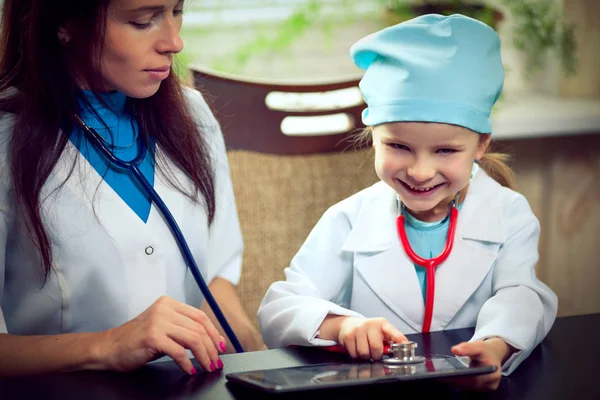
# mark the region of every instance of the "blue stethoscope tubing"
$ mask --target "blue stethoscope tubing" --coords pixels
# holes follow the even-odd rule
[[[119,168],[129,171],[140,184],[162,215],[178,245],[179,249],[197,284],[224,331],[227,335],[235,349],[237,353],[243,353],[244,351],[236,336],[211,293],[192,255],[188,245],[176,221],[168,208],[162,199],[150,183],[145,177],[138,167],[146,156],[147,150],[146,146],[142,141],[138,141],[138,153],[134,159],[130,161],[125,161],[116,157],[114,153],[107,148],[99,134],[94,129],[89,127],[79,116],[76,116],[77,122],[89,136],[94,147],[110,162]]]

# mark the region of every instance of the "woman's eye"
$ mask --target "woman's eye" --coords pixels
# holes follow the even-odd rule
[[[148,22],[147,23],[131,21],[130,22],[131,25],[138,29],[143,29],[147,28],[151,25],[152,21],[152,20]]]
[[[173,16],[178,16],[183,15],[183,9],[177,9],[173,10]]]

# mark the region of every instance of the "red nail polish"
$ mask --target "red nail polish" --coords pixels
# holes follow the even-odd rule
[[[219,368],[219,369],[223,369],[224,364],[223,363],[221,359],[219,357],[217,364]]]
[[[223,352],[225,352],[227,349],[225,344],[223,344],[225,343],[221,341],[220,343],[220,347]]]
[[[197,372],[197,371],[193,366],[192,369],[190,371],[191,375],[195,375]]]
[[[214,372],[216,369],[213,362],[211,362],[209,366],[211,372]]]

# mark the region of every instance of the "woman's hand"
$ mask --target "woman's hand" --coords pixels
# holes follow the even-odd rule
[[[222,362],[219,357],[219,352],[226,351],[224,338],[220,335],[204,312],[196,308],[179,302],[171,298],[163,296],[136,318],[116,328],[111,329],[105,332],[102,346],[107,369],[119,371],[128,371],[136,369],[153,360],[165,355],[169,356],[187,373],[195,375],[196,371],[186,353],[186,349],[190,350],[200,365],[207,371],[214,371],[223,367]]]
[[[407,338],[396,328],[384,318],[368,318],[346,317],[340,321],[338,336],[338,343],[345,348],[349,355],[353,358],[380,360],[383,355],[383,346],[387,343],[402,343],[407,341]]]
[[[451,352],[458,356],[469,357],[471,366],[497,366],[497,370],[492,373],[467,377],[463,377],[449,380],[450,383],[463,389],[482,391],[496,390],[500,383],[502,375],[502,365],[510,356],[516,350],[501,339],[499,338],[490,338],[490,339],[471,342],[464,342],[452,347]]]
[[[244,352],[267,350],[259,330],[253,325],[245,311],[236,288],[232,283],[221,277],[216,277],[208,286],[216,301],[219,305],[222,312],[243,348]],[[219,332],[227,341],[226,333],[206,301],[202,304],[201,308],[207,315]],[[228,351],[235,352],[234,344],[226,342]]]

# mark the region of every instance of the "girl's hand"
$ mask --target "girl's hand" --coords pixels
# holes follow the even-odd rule
[[[118,371],[129,371],[139,368],[148,362],[166,355],[170,356],[185,373],[195,374],[196,371],[186,353],[186,349],[190,350],[201,366],[207,371],[214,371],[223,367],[222,362],[219,357],[219,352],[225,352],[225,340],[218,332],[204,312],[194,307],[179,302],[169,297],[163,296],[136,318],[118,327],[104,332],[102,351],[107,369]]]
[[[353,358],[369,359],[378,360],[382,358],[384,343],[399,343],[406,342],[407,338],[396,328],[384,318],[372,318],[368,319],[353,317],[346,317],[341,321],[338,336],[338,343],[345,348],[349,355]]]
[[[449,380],[450,383],[463,389],[482,391],[496,390],[500,383],[502,375],[502,365],[515,350],[514,348],[499,338],[491,338],[491,339],[469,342],[464,342],[452,347],[451,352],[458,356],[464,356],[469,357],[471,366],[482,366],[486,365],[497,366],[497,370],[489,374],[457,378]]]

